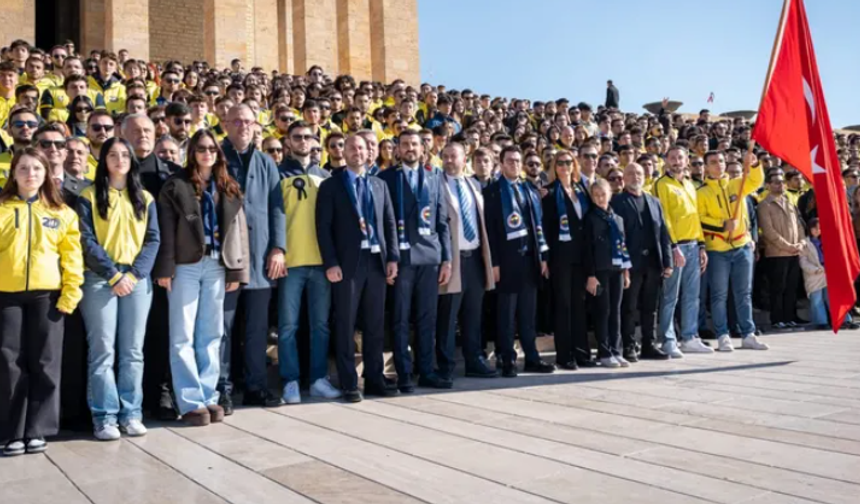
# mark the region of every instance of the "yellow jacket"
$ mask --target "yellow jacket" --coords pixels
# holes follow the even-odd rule
[[[0,272],[0,292],[21,292],[35,290],[61,290],[57,308],[64,313],[72,313],[82,297],[81,286],[83,282],[83,260],[78,219],[74,211],[65,205],[55,209],[48,206],[37,198],[29,202],[14,197],[0,204]]]
[[[88,79],[88,85],[90,90],[94,90],[102,94],[107,110],[112,114],[116,115],[125,111],[126,93],[125,87],[121,81],[112,77],[107,83],[103,83],[91,75]]]
[[[729,179],[726,175],[720,179],[706,179],[704,185],[697,191],[698,203],[698,211],[704,236],[707,251],[724,252],[745,246],[752,240],[748,227],[746,196],[753,194],[761,187],[764,179],[763,169],[760,165],[751,169],[746,178]],[[724,222],[732,219],[737,205],[737,221],[735,229],[730,233],[725,230]],[[744,184],[741,189],[742,180]]]
[[[313,175],[300,175],[281,180],[281,187],[286,217],[287,237],[286,264],[287,268],[306,266],[319,266],[323,264],[317,238],[315,219],[315,213],[318,190],[323,178]]]
[[[698,213],[696,191],[692,183],[688,180],[678,181],[666,173],[653,184],[653,195],[658,198],[663,209],[666,226],[673,245],[683,242],[695,241],[701,244],[704,243],[704,239]]]

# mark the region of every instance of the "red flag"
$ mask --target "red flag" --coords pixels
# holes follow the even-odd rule
[[[821,84],[803,0],[785,0],[765,88],[752,138],[769,152],[795,167],[813,183],[820,224],[832,324],[835,332],[856,300],[853,282],[860,271],[860,261],[832,130]]]

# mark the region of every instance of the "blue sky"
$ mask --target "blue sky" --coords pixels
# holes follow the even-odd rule
[[[783,0],[652,0],[418,0],[422,80],[460,89],[466,87],[487,94],[543,100],[561,97],[598,104],[604,100],[606,79],[613,79],[620,91],[622,109],[640,112],[642,104],[666,97],[684,102],[681,111],[695,112],[704,107],[716,112],[757,108]],[[806,0],[806,7],[833,128],[860,123],[860,101],[857,90],[860,85],[860,41],[855,34],[860,13],[859,0]],[[714,104],[705,103],[711,91],[716,95]]]

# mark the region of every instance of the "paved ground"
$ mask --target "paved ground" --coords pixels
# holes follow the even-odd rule
[[[696,356],[669,363],[642,363],[618,372],[595,370],[485,381],[460,378],[453,391],[367,401],[359,404],[311,403],[272,410],[241,409],[224,424],[203,428],[154,426],[146,438],[107,444],[76,438],[52,443],[47,454],[0,460],[0,503],[210,503],[285,504],[302,502],[371,504],[428,502],[489,503],[692,503],[701,502],[770,504],[819,502],[857,504],[860,500],[860,334],[797,333],[764,338],[774,348],[769,352],[738,351],[730,355]]]

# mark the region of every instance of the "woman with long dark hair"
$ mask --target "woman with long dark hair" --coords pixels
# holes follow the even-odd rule
[[[158,284],[168,290],[170,331],[170,362],[176,400],[184,422],[194,426],[203,426],[224,420],[225,411],[219,404],[219,394],[216,389],[219,377],[221,340],[224,332],[224,293],[234,291],[249,281],[249,252],[248,233],[239,184],[228,174],[225,157],[214,134],[207,130],[200,130],[191,138],[188,148],[186,168],[169,179],[159,194],[158,209],[162,241],[153,274]]]
[[[150,274],[159,246],[159,233],[155,200],[143,188],[139,179],[139,164],[131,145],[125,139],[111,138],[103,145],[93,184],[81,193],[78,204],[86,270],[81,309],[86,327],[89,346],[88,365],[88,401],[93,418],[95,438],[106,441],[119,439],[121,430],[130,436],[141,436],[147,433],[142,421],[143,343],[152,296]],[[118,371],[114,376],[114,362],[118,360]]]
[[[576,157],[569,151],[563,150],[556,153],[551,160],[548,175],[548,193],[542,200],[544,230],[550,250],[549,264],[554,306],[553,313],[553,323],[557,365],[563,369],[574,370],[581,366],[593,366],[586,324],[586,277],[583,259],[585,217],[590,207],[590,198],[579,183],[580,171]]]
[[[88,119],[95,108],[92,100],[86,95],[79,95],[73,99],[69,105],[67,106],[69,113],[66,123],[71,133],[71,136],[78,137],[86,137]]]
[[[47,447],[44,437],[56,435],[59,429],[60,405],[60,387],[64,315],[72,313],[80,300],[83,269],[77,214],[66,206],[51,175],[48,160],[34,148],[26,147],[16,154],[11,163],[9,180],[0,194],[0,279],[0,440],[8,440],[2,452],[7,456],[43,452]]]

